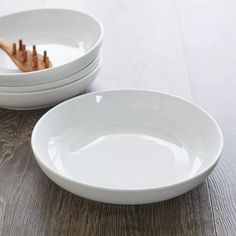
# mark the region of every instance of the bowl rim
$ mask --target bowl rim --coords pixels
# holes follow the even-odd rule
[[[73,184],[82,186],[86,188],[90,188],[102,191],[123,192],[141,192],[161,190],[180,186],[194,180],[208,172],[212,170],[218,162],[222,152],[224,143],[223,135],[219,125],[216,121],[206,110],[202,108],[198,105],[192,102],[188,99],[183,98],[179,96],[173,95],[169,93],[164,92],[155,90],[131,89],[110,89],[106,90],[98,91],[81,95],[70,99],[59,104],[48,111],[40,118],[34,127],[32,132],[31,139],[31,145],[35,158],[39,165],[57,177]],[[59,108],[82,97],[101,95],[105,93],[109,93],[111,92],[136,92],[155,93],[161,95],[169,96],[175,99],[181,100],[183,102],[193,106],[209,118],[213,123],[219,135],[219,139],[220,143],[217,154],[208,165],[196,174],[188,178],[181,180],[177,182],[165,185],[161,185],[156,187],[131,188],[133,189],[125,188],[117,188],[95,185],[77,181],[72,178],[62,175],[50,167],[46,164],[44,162],[38,155],[35,140],[37,131],[39,126],[50,113]],[[43,171],[46,175],[45,170]]]
[[[10,77],[7,79],[11,79],[11,77],[15,77],[25,75],[33,75],[41,73],[46,73],[50,71],[57,70],[58,70],[63,67],[75,63],[75,61],[79,60],[89,54],[99,46],[102,42],[104,35],[104,29],[103,25],[99,19],[91,14],[90,14],[86,12],[76,10],[68,8],[64,9],[65,8],[34,8],[36,9],[31,9],[19,11],[4,15],[1,16],[0,19],[9,17],[21,14],[33,12],[48,11],[55,11],[60,12],[58,11],[78,13],[87,17],[91,19],[95,22],[96,22],[99,27],[100,31],[100,35],[99,37],[90,49],[86,51],[86,53],[74,60],[58,66],[44,69],[45,70],[41,70],[29,72],[9,73],[0,73],[0,78],[1,80],[1,76],[8,77]]]
[[[94,69],[82,77],[81,77],[73,82],[68,83],[66,84],[51,88],[43,89],[35,91],[17,92],[1,92],[0,90],[0,96],[16,96],[33,95],[31,96],[47,92],[54,92],[66,87],[70,86],[75,83],[81,83],[89,78],[90,78],[90,76],[95,74],[100,70],[102,62],[101,57],[98,62],[98,63]],[[77,72],[73,74],[72,73],[71,77],[78,76],[76,75],[80,72]]]
[[[5,89],[10,89],[15,88],[13,89],[23,88],[32,89],[37,88],[37,90],[31,91],[1,91],[1,88],[0,91],[0,95],[5,94],[9,95],[9,94],[13,95],[14,94],[28,93],[32,93],[49,90],[58,88],[62,86],[65,86],[74,82],[69,82],[68,84],[68,82],[58,85],[55,86],[55,84],[64,80],[68,79],[72,77],[78,76],[81,72],[87,68],[86,66],[84,69],[67,76],[62,77],[60,80],[50,82],[46,84],[42,84],[29,86],[0,86],[1,87]],[[91,73],[96,69],[97,69],[97,66],[101,66],[102,59],[102,55],[99,55],[87,65],[90,66],[92,65],[94,68],[84,75],[79,77],[74,81],[75,83],[77,80],[81,80],[85,77]],[[53,87],[49,88],[39,89],[42,85],[53,85]]]

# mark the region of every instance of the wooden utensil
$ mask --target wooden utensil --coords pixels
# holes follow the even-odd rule
[[[37,46],[33,45],[32,50],[33,51],[26,49],[25,43],[24,45],[22,39],[19,40],[18,46],[14,43],[10,43],[5,41],[5,40],[0,39],[0,48],[5,51],[12,60],[21,71],[25,72],[29,72],[39,70],[41,70],[52,67],[52,64],[47,55],[47,51],[44,51],[44,55],[41,55],[37,53],[36,47]]]

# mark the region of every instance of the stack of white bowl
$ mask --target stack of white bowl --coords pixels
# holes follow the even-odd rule
[[[31,48],[34,43],[37,48],[37,52],[41,54],[46,49],[54,67],[48,69],[30,72],[21,72],[3,51],[0,52],[0,107],[12,109],[35,109],[54,105],[79,94],[85,90],[91,84],[98,74],[101,62],[100,50],[103,36],[103,28],[101,23],[95,18],[87,14],[76,11],[60,9],[41,9],[37,10],[27,11],[5,16],[0,18],[0,23],[1,33],[0,37],[10,42],[15,42],[19,39],[23,39],[27,47]]]

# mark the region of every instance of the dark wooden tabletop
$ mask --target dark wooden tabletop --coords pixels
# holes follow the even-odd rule
[[[234,0],[168,0],[130,1],[120,0],[86,0],[48,1],[44,0],[30,1],[25,0],[17,1],[12,0],[4,2],[0,9],[1,15],[25,9],[54,7],[69,8],[85,11],[95,15],[104,23],[105,33],[102,68],[97,79],[88,91],[121,88],[139,88],[163,91],[187,98],[200,105],[213,115],[222,128],[225,142],[223,154],[217,167],[204,183],[191,191],[179,197],[159,203],[136,206],[122,206],[99,203],[83,199],[68,192],[59,187],[47,178],[40,169],[33,156],[30,144],[30,138],[33,127],[37,121],[48,109],[31,111],[15,111],[0,109],[0,234],[5,236],[16,235],[24,236],[29,235],[99,235],[103,236],[130,235],[184,235],[188,236],[195,235],[236,235],[236,74],[236,4]]]

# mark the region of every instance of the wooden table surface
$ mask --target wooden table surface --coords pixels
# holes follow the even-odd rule
[[[25,111],[13,111],[0,109],[0,235],[8,236],[13,235],[89,235],[113,236],[120,235],[184,235],[188,236],[193,235],[236,235],[236,78],[236,2],[232,0],[150,0],[146,1],[124,0],[67,0],[63,2],[54,0],[20,1],[9,0],[1,4],[0,15],[33,8],[67,8],[85,11],[95,15],[104,23],[105,33],[102,69],[97,79],[88,91],[92,91],[119,88],[137,88],[164,91],[189,99],[200,105],[213,115],[221,126],[225,141],[223,154],[217,167],[204,183],[193,190],[179,197],[159,203],[136,206],[121,206],[98,203],[78,197],[60,188],[46,177],[40,169],[33,156],[30,144],[30,138],[33,127],[37,121],[47,110]]]

